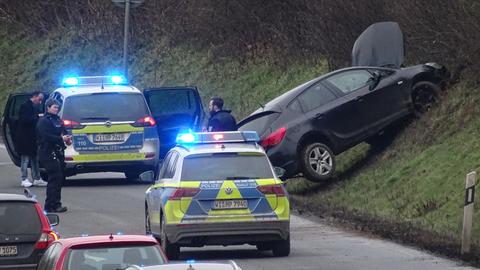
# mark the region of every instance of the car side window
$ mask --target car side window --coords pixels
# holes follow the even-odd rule
[[[336,99],[337,98],[334,93],[333,93],[323,85],[320,82],[304,91],[303,93],[299,95],[298,100],[304,112],[308,112],[314,109],[322,106]]]
[[[173,178],[173,177],[175,174],[176,169],[176,165],[178,158],[179,154],[176,152],[172,152],[172,154],[168,165],[166,171],[164,179],[165,178]]]
[[[172,152],[169,152],[165,158],[162,164],[159,174],[159,179],[161,179],[165,178],[165,173],[171,158],[172,154]]]
[[[368,71],[364,70],[349,70],[351,71],[346,71],[332,76],[326,79],[326,81],[333,85],[340,90],[345,94],[352,92],[361,88],[367,85],[369,80],[372,76]]]

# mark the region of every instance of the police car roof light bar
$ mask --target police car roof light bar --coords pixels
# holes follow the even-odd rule
[[[179,144],[198,144],[221,143],[245,143],[252,142],[257,143],[261,140],[258,135],[255,131],[238,131],[234,132],[210,132],[194,133],[192,132],[180,133],[177,135],[176,142]]]
[[[114,75],[110,76],[87,76],[71,77],[67,77],[62,80],[62,86],[65,87],[86,86],[103,85],[126,85],[128,84],[127,80],[124,76],[120,75]]]

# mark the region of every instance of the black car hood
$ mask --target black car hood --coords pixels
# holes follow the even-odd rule
[[[394,68],[398,68],[403,64],[404,58],[404,44],[402,32],[398,23],[394,22],[379,22],[369,26],[357,39],[353,46],[352,55],[352,66],[377,66],[382,67],[386,66]]]

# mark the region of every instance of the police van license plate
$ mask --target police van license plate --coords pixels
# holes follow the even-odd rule
[[[0,246],[0,256],[13,256],[17,255],[18,251],[17,250],[17,246]]]
[[[243,209],[248,208],[247,200],[215,200],[214,203],[213,208],[216,209]]]
[[[103,133],[101,134],[94,134],[94,136],[93,138],[94,142],[123,142],[125,139],[126,134],[124,133]]]

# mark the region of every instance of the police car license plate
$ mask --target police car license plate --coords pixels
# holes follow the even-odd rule
[[[214,204],[213,208],[216,209],[244,209],[248,207],[247,200],[216,200],[215,202],[214,200]]]
[[[104,133],[100,134],[94,134],[94,142],[123,142],[125,139],[125,133]]]
[[[0,246],[0,256],[13,256],[17,255],[18,251],[17,250],[17,246]]]

